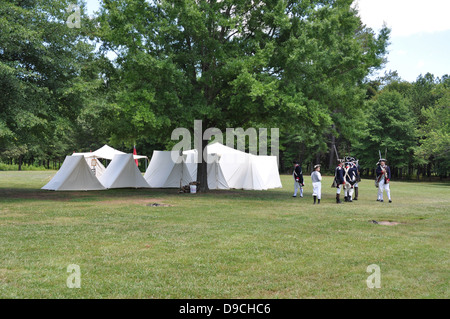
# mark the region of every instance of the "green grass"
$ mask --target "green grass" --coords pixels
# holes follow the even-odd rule
[[[264,191],[216,191],[206,194],[178,194],[175,189],[117,190],[90,192],[50,192],[39,189],[52,177],[54,171],[30,172],[0,172],[0,297],[5,298],[449,298],[449,224],[450,185],[442,183],[413,183],[391,182],[392,204],[376,202],[376,190],[371,179],[360,182],[360,201],[335,205],[335,190],[331,188],[331,177],[325,177],[322,186],[323,199],[320,205],[312,205],[311,184],[308,177],[304,198],[292,198],[293,184],[291,176],[282,176],[283,189]],[[69,289],[66,285],[68,264],[78,264],[81,269],[81,289]],[[381,289],[368,289],[366,267],[375,263],[381,268]],[[394,227],[372,224],[369,220],[402,222]],[[172,205],[168,207],[147,207],[155,202]]]

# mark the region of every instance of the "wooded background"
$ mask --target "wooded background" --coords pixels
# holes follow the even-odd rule
[[[350,0],[302,1],[275,0],[259,1],[235,0],[188,0],[184,1],[104,0],[96,16],[87,16],[85,2],[72,0],[2,0],[0,4],[0,160],[6,164],[28,165],[58,168],[66,156],[74,152],[94,150],[106,143],[130,154],[135,143],[138,153],[150,156],[154,150],[170,149],[176,141],[170,141],[171,131],[179,126],[193,130],[194,120],[203,120],[203,128],[216,127],[225,132],[225,128],[280,128],[280,172],[289,172],[292,160],[300,160],[305,171],[310,171],[313,164],[321,163],[325,172],[334,170],[336,162],[334,145],[341,156],[350,155],[358,158],[364,174],[372,174],[380,152],[388,158],[394,178],[447,177],[450,167],[450,76],[419,75],[414,82],[403,81],[394,70],[377,79],[371,74],[382,67],[388,57],[389,29],[373,30],[363,25]],[[66,22],[72,13],[66,10],[72,3],[81,7],[81,28],[69,28]]]

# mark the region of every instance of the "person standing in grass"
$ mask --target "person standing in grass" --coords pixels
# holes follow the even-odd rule
[[[318,164],[314,166],[314,170],[311,175],[313,191],[313,194],[314,204],[316,204],[316,198],[317,200],[317,204],[320,204],[321,196],[321,183],[322,177],[320,173],[320,168],[321,166],[322,165]]]
[[[345,185],[344,175],[343,172],[344,172],[343,167],[343,161],[339,160],[339,163],[335,170],[335,176],[334,181],[332,185],[332,187],[336,187],[337,188],[336,193],[336,203],[338,204],[342,203],[340,199],[341,187],[341,185]]]
[[[360,173],[360,169],[359,160],[357,159],[353,159],[353,162],[356,167],[357,173],[356,179],[356,183],[354,185],[354,193],[355,195],[354,200],[358,200],[358,184],[361,180]]]
[[[293,197],[296,197],[298,189],[300,189],[300,195],[301,199],[303,196],[303,191],[304,181],[301,167],[297,161],[293,161],[294,167],[293,175],[294,179],[294,192]]]
[[[392,203],[389,184],[391,177],[391,172],[389,166],[386,165],[386,159],[380,159],[379,164],[376,170],[376,179],[378,186],[378,196],[377,201],[383,202],[383,191],[385,190],[388,197],[389,203]]]

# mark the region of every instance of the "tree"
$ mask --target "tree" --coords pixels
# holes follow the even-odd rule
[[[430,162],[434,164],[435,170],[440,177],[446,177],[450,169],[450,125],[449,121],[450,117],[450,87],[443,84],[438,87],[437,91],[443,96],[432,106],[427,108],[423,107],[421,111],[422,117],[425,121],[419,129],[420,143],[420,147],[417,149],[416,154],[424,163]]]
[[[241,127],[245,129],[256,123],[260,125],[273,125],[284,131],[302,132],[304,142],[308,140],[306,134],[317,136],[318,152],[327,152],[327,134],[351,135],[347,117],[360,108],[365,90],[357,85],[369,72],[382,64],[389,32],[385,27],[377,38],[373,31],[362,25],[356,11],[351,8],[351,0],[305,1],[293,1],[271,0],[254,2],[238,0],[189,0],[185,1],[163,0],[150,2],[142,0],[104,1],[101,9],[99,34],[104,52],[113,51],[117,54],[116,95],[116,139],[130,143],[140,136],[152,136],[155,142],[168,142],[168,132],[177,127],[191,128],[195,119],[203,120],[203,127],[217,127],[223,131],[228,127]],[[206,190],[206,163],[201,163],[198,170],[202,190]],[[208,142],[203,141],[202,150]]]
[[[369,111],[366,118],[367,124],[364,134],[360,140],[356,141],[354,146],[356,153],[360,154],[361,164],[362,168],[373,168],[375,164],[379,159],[379,150],[384,158],[386,150],[390,166],[394,169],[408,167],[408,165],[413,159],[414,152],[416,145],[416,131],[417,120],[409,108],[408,101],[399,92],[386,90],[378,94],[375,99],[368,101]]]
[[[0,102],[0,156],[19,158],[19,170],[24,156],[32,157],[36,156],[42,159],[57,158],[66,154],[75,147],[78,134],[77,119],[85,105],[86,95],[93,93],[93,83],[100,81],[97,74],[93,74],[90,66],[95,59],[93,52],[95,48],[93,44],[88,43],[89,33],[94,23],[84,14],[84,4],[80,1],[82,25],[80,28],[70,28],[66,23],[71,12],[65,10],[75,1],[61,0],[49,2],[41,0],[35,1],[16,1],[8,0],[0,3],[0,74],[0,89],[2,98]]]

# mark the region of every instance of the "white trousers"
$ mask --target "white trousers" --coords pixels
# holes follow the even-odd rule
[[[385,179],[383,177],[379,183],[378,190],[378,195],[377,199],[379,200],[383,200],[383,191],[385,190],[389,200],[391,200],[390,191],[389,183],[385,183]]]
[[[350,183],[346,183],[344,186],[344,193],[345,191],[344,196],[347,197],[352,197],[354,189],[355,188],[352,188]]]
[[[297,194],[298,189],[300,189],[300,196],[303,197],[303,188],[300,183],[299,183],[295,181],[294,182],[294,196],[298,195]]]
[[[318,199],[321,199],[321,182],[314,182],[313,184],[312,182],[313,191],[312,195],[315,196],[317,196]]]

